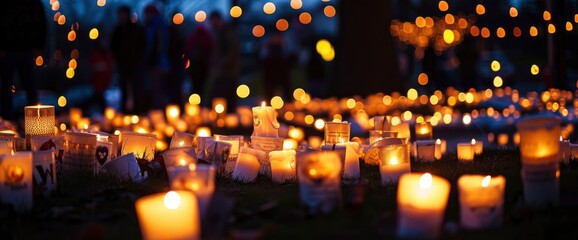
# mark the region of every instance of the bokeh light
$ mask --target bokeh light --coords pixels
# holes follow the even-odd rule
[[[250,92],[250,88],[246,85],[244,84],[242,84],[238,86],[236,90],[237,96],[241,98],[245,98],[249,96]]]
[[[183,23],[184,21],[184,15],[181,13],[176,13],[173,17],[173,19],[172,20],[175,25],[179,25]]]
[[[242,14],[242,8],[238,6],[234,6],[230,9],[230,13],[231,17],[235,18],[239,18]]]
[[[276,7],[274,3],[270,2],[268,2],[264,4],[263,9],[264,13],[268,14],[272,14],[276,11]]]
[[[92,28],[89,32],[89,38],[93,40],[97,39],[99,35],[99,32],[97,28]]]
[[[312,19],[311,14],[307,13],[309,12],[304,12],[299,15],[299,21],[303,24],[307,24],[311,23]]]
[[[259,38],[264,36],[265,32],[265,28],[261,25],[257,25],[253,27],[252,32],[253,36]]]
[[[195,15],[195,21],[199,22],[203,22],[205,21],[207,16],[205,12],[201,10],[201,11],[196,12]]]

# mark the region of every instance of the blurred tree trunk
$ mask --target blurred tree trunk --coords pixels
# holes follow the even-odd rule
[[[392,17],[391,0],[376,0],[356,1],[342,0],[340,10],[340,25],[338,41],[336,45],[336,64],[334,80],[330,82],[329,91],[335,95],[340,96],[365,95],[378,92],[389,93],[395,91],[402,91],[403,85],[399,76],[398,60],[394,49],[392,37],[390,33],[391,15]]]

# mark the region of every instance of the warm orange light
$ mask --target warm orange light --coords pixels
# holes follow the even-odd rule
[[[522,33],[521,29],[518,27],[514,27],[513,31],[513,35],[516,37],[520,37]]]
[[[479,28],[476,26],[472,26],[470,29],[470,34],[475,37],[479,36],[480,32]]]
[[[307,12],[304,12],[299,15],[299,21],[303,24],[309,24],[312,20],[312,19],[311,15]]]
[[[267,14],[272,14],[276,11],[276,7],[274,3],[270,2],[266,2],[268,3],[265,3],[263,7],[263,11]]]
[[[543,18],[546,22],[547,21],[551,20],[551,16],[550,12],[546,10],[546,11],[543,12]]]
[[[423,86],[427,85],[429,80],[428,77],[429,76],[425,73],[420,73],[418,76],[418,83]]]
[[[482,4],[478,4],[476,7],[476,12],[478,15],[482,15],[485,14],[485,8]]]
[[[97,6],[102,7],[106,5],[106,0],[97,0]]]
[[[289,25],[288,21],[284,19],[281,19],[277,20],[276,24],[276,28],[280,31],[286,31],[288,29]]]
[[[43,64],[43,58],[42,56],[38,56],[35,60],[36,67],[37,66],[42,66]]]
[[[430,173],[426,173],[422,175],[419,182],[420,187],[426,189],[430,188],[432,184],[433,178],[432,180],[432,175]]]
[[[566,23],[566,27],[565,25],[567,31],[571,31],[573,30],[573,26],[571,22],[569,21],[567,21]]]
[[[234,6],[230,9],[230,13],[231,17],[235,18],[239,18],[242,14],[242,10],[241,7],[238,6]]]
[[[291,8],[295,9],[296,10],[301,8],[302,6],[302,1],[300,0],[291,0],[290,3]]]
[[[195,15],[195,21],[199,22],[203,22],[206,20],[206,16],[207,17],[205,12],[203,11],[198,11]]]
[[[484,27],[485,28],[482,28],[481,32],[481,36],[484,38],[489,38],[490,36],[490,32],[488,28]]]
[[[184,15],[181,13],[176,13],[173,17],[173,19],[172,20],[175,25],[179,25],[183,23],[184,21]]]
[[[509,10],[509,15],[514,18],[515,17],[519,16],[518,15],[518,11],[515,7],[511,7]]]
[[[481,185],[484,189],[485,188],[489,186],[491,180],[491,176],[490,175],[486,175],[488,176],[484,177],[481,183]]]
[[[73,41],[76,39],[76,32],[72,30],[68,33],[68,40],[72,42]]]
[[[257,25],[253,27],[252,32],[253,36],[259,38],[264,36],[265,32],[265,28],[261,25]]]
[[[448,11],[449,7],[448,3],[445,1],[443,0],[439,2],[438,5],[439,10],[443,12]]]
[[[504,38],[506,34],[505,29],[501,27],[499,27],[498,29],[497,27],[496,34],[498,38]]]
[[[61,15],[59,16],[57,21],[59,25],[64,25],[66,23],[66,19],[65,15]]]
[[[530,35],[534,37],[538,35],[538,29],[534,26],[532,26],[529,31]]]
[[[556,32],[556,28],[554,24],[548,24],[548,33],[553,34]]]
[[[324,8],[324,12],[325,16],[330,18],[335,16],[336,15],[336,11],[334,7],[330,5],[329,5]]]

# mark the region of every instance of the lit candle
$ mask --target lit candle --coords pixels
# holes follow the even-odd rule
[[[509,141],[509,137],[508,134],[504,133],[502,133],[498,135],[498,144],[501,146],[505,146],[507,145]]]
[[[277,114],[275,110],[272,106],[266,106],[264,101],[261,106],[255,107],[252,108],[253,118],[253,123],[254,131],[252,136],[265,137],[269,137],[278,138],[278,129],[280,128],[280,124],[277,120]]]
[[[457,158],[461,161],[473,161],[475,154],[475,140],[471,140],[473,141],[469,143],[458,143],[457,146]]]
[[[121,140],[121,154],[124,155],[128,153],[133,152],[136,158],[143,159],[150,161],[154,160],[155,149],[156,145],[156,134],[139,133],[135,132],[122,131],[120,136]]]
[[[54,106],[46,105],[39,105],[35,106],[26,106],[24,110],[25,112],[25,134],[27,138],[39,136],[53,136],[55,132],[55,121],[54,114],[55,116]]]
[[[409,156],[407,153],[407,148],[410,146],[406,144],[398,144],[394,145],[390,145],[380,148],[378,154],[380,161],[380,172],[382,185],[393,184],[397,184],[400,176],[406,173],[410,173],[410,161]]]
[[[244,182],[251,182],[255,180],[259,171],[260,165],[259,161],[259,157],[263,158],[263,155],[267,154],[262,151],[244,147],[241,147],[239,152],[234,170],[232,175],[233,179]]]
[[[164,160],[165,166],[174,166],[178,165],[185,166],[191,163],[196,163],[196,159],[191,155],[189,154],[191,150],[191,148],[179,148],[175,149],[171,149],[164,151],[162,155]]]
[[[176,121],[180,119],[181,111],[179,105],[175,104],[171,104],[166,106],[165,111],[166,118],[169,123],[173,123],[178,122]]]
[[[197,128],[196,132],[196,136],[201,137],[209,137],[211,136],[211,132],[210,128],[206,127],[201,127]]]
[[[191,134],[184,132],[175,132],[172,137],[170,142],[169,149],[180,148],[188,148],[193,147],[194,140],[195,136]]]
[[[227,100],[224,98],[214,98],[212,102],[212,107],[214,111],[218,114],[223,114],[221,113],[227,112]]]
[[[438,139],[435,142],[435,158],[436,160],[440,160],[443,154],[444,155],[446,153],[447,149],[447,144],[446,140]]]
[[[356,142],[344,142],[346,143],[341,143],[336,145],[341,145],[346,147],[345,152],[345,156],[343,164],[343,177],[346,178],[351,179],[351,178],[355,179],[359,178],[360,174],[359,154],[359,144]]]
[[[432,137],[432,127],[431,123],[427,122],[422,122],[420,123],[416,123],[415,128],[416,139],[431,139]]]
[[[436,145],[434,140],[418,140],[414,142],[414,144],[413,149],[416,160],[424,162],[430,161],[434,161],[436,159],[435,156],[436,150],[435,152]]]
[[[78,108],[70,108],[69,111],[69,120],[70,126],[78,126],[78,122],[81,121],[83,113],[82,114],[82,109]]]
[[[296,150],[298,148],[298,144],[297,140],[289,138],[283,140],[283,150]]]
[[[165,193],[161,193],[145,196],[138,199],[135,204],[136,211],[143,239],[200,239],[200,229],[199,210],[197,204],[197,200],[194,194],[188,191],[170,191]]]
[[[350,123],[344,122],[326,122],[325,125],[325,145],[329,145],[348,142],[350,138]]]
[[[397,234],[397,238],[433,239],[439,237],[440,230],[450,191],[450,183],[446,180],[442,178],[428,173],[423,174],[409,173],[401,176],[399,182],[397,196],[398,215]]]
[[[526,205],[532,208],[543,208],[549,206],[557,206],[559,199],[559,179],[556,177],[558,172],[560,144],[559,137],[561,136],[560,119],[549,117],[530,117],[518,122],[517,125],[520,135],[520,149],[522,164],[521,174],[524,188],[524,198]]]
[[[193,192],[197,198],[201,220],[205,218],[208,209],[215,189],[215,170],[214,166],[205,164],[201,164],[196,166],[196,170],[190,171],[185,174],[181,174],[171,181],[171,190],[188,190]]]
[[[271,165],[272,179],[274,182],[281,183],[285,182],[285,181],[294,179],[296,173],[295,169],[295,165],[296,151],[294,150],[283,150],[279,151],[271,151],[269,154],[269,160]]]
[[[483,141],[479,140],[472,139],[471,142],[471,143],[475,145],[474,147],[475,155],[481,155],[483,152]]]
[[[503,206],[504,202],[505,178],[502,176],[495,177],[479,175],[463,175],[458,180],[458,187],[460,207],[460,222],[462,227],[469,229],[483,229],[499,227],[502,223]]]
[[[17,153],[0,155],[0,199],[2,203],[12,205],[17,212],[22,213],[29,211],[33,205],[33,187],[32,183],[33,179],[32,154],[31,152],[15,152]]]
[[[299,183],[300,198],[302,202],[307,208],[310,213],[316,213],[320,211],[326,213],[331,211],[341,204],[340,180],[342,169],[342,165],[337,152],[319,151],[301,152],[297,157],[297,176]]]

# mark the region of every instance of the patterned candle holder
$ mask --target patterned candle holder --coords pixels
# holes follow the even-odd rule
[[[5,154],[11,154],[14,148],[14,134],[12,133],[0,133],[0,155]]]
[[[150,162],[150,161],[154,160],[155,151],[156,143],[156,135],[154,134],[141,133],[126,131],[121,131],[121,155],[125,155],[128,153],[133,152],[137,159],[144,159]]]
[[[48,196],[56,189],[57,185],[56,167],[55,163],[54,152],[53,150],[45,150],[43,151],[36,151],[32,152],[33,162],[34,169],[33,167],[34,176],[33,174],[34,184],[34,195],[41,195]]]
[[[54,135],[55,129],[55,111],[54,106],[46,105],[38,105],[36,106],[26,106],[24,110],[25,124],[25,134],[27,138],[35,137],[40,136],[45,136],[49,137]]]
[[[188,148],[193,147],[195,136],[191,134],[184,132],[175,132],[171,140],[170,144],[169,149],[180,148]]]

